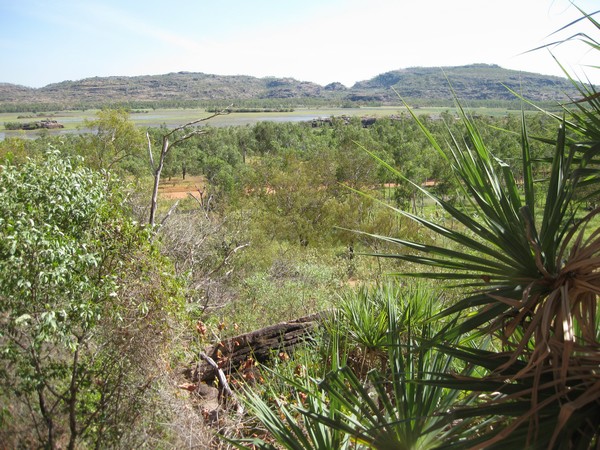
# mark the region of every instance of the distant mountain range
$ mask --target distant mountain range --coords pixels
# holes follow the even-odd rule
[[[65,81],[40,88],[31,88],[14,84],[0,83],[0,109],[4,111],[48,107],[56,109],[90,107],[121,104],[128,106],[160,105],[188,106],[192,104],[229,103],[247,104],[254,102],[269,104],[299,105],[304,103],[317,102],[333,104],[398,103],[398,95],[413,101],[418,100],[431,103],[452,100],[452,88],[460,99],[478,101],[515,101],[515,96],[507,88],[521,93],[527,98],[537,102],[562,101],[575,93],[570,82],[564,78],[505,69],[496,65],[474,64],[463,66],[437,68],[419,67],[396,70],[380,74],[369,80],[358,82],[349,89],[340,83],[333,83],[323,86],[314,83],[287,78],[241,76],[226,76],[200,73],[182,72],[161,75],[96,77],[75,81]]]

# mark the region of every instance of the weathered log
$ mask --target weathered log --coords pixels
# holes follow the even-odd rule
[[[275,354],[283,352],[288,353],[298,344],[310,341],[310,333],[322,320],[328,313],[321,312],[287,322],[283,322],[230,338],[208,347],[204,353],[217,362],[218,367],[226,373],[234,372],[240,369],[250,358],[261,363],[266,361]],[[210,383],[215,379],[217,372],[214,367],[203,361],[198,361],[192,380]]]

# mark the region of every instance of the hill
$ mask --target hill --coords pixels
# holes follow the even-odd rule
[[[514,100],[515,96],[507,88],[523,94],[527,98],[537,102],[566,100],[565,93],[575,95],[572,84],[565,78],[537,74],[504,69],[496,65],[475,64],[471,65],[439,68],[421,67],[391,71],[378,75],[370,80],[356,83],[353,87],[352,99],[357,100],[374,97],[386,102],[396,97],[394,90],[403,97],[414,99],[452,99],[452,92],[449,88],[449,82],[460,99],[473,100]]]
[[[166,106],[195,106],[219,103],[268,106],[324,103],[331,104],[398,103],[398,98],[394,90],[407,99],[431,103],[447,102],[452,99],[449,81],[460,99],[478,101],[514,101],[515,97],[506,87],[522,93],[528,98],[536,102],[565,100],[565,92],[574,93],[569,81],[563,78],[504,69],[496,65],[474,64],[473,65],[441,68],[418,67],[396,70],[380,74],[369,80],[362,81],[349,88],[337,83],[322,86],[315,83],[286,78],[218,75],[186,72],[171,73],[163,75],[94,77],[76,81],[65,81],[40,88],[32,88],[0,82],[0,111],[23,111],[48,109],[87,108],[111,105],[123,105],[131,107]]]

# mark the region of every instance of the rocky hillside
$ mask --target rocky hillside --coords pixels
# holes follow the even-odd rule
[[[6,83],[0,83],[0,110],[50,106],[57,108],[90,107],[110,104],[187,106],[189,103],[265,101],[293,104],[312,101],[335,104],[359,102],[391,103],[399,101],[394,90],[404,97],[413,100],[443,100],[452,98],[449,81],[459,97],[466,100],[504,101],[515,99],[505,86],[524,94],[528,98],[537,102],[561,100],[565,98],[565,92],[573,92],[571,84],[564,78],[507,70],[495,65],[476,64],[466,66],[437,68],[418,67],[386,72],[348,88],[339,83],[334,83],[324,86],[291,78],[259,78],[248,76],[226,76],[198,73],[183,72],[160,75],[127,77],[123,76],[97,77],[74,81],[66,81],[35,89]]]
[[[353,99],[377,98],[383,101],[388,101],[396,97],[394,90],[403,97],[414,99],[452,99],[452,90],[448,88],[450,84],[459,97],[468,100],[514,100],[514,95],[510,90],[521,93],[526,97],[537,102],[563,100],[566,93],[575,94],[572,84],[564,78],[504,69],[496,65],[474,64],[465,66],[437,68],[421,67],[392,71],[381,74],[369,80],[356,83],[353,87]]]

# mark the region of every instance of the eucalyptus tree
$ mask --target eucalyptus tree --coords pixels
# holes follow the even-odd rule
[[[135,167],[137,159],[139,169],[139,162],[143,156],[145,144],[144,136],[140,129],[130,120],[128,111],[124,109],[104,109],[97,112],[95,119],[84,121],[84,127],[91,129],[92,133],[82,135],[81,140],[78,146],[80,154],[85,157],[88,165],[97,170],[108,172],[122,171],[123,166],[128,163],[130,169]]]

